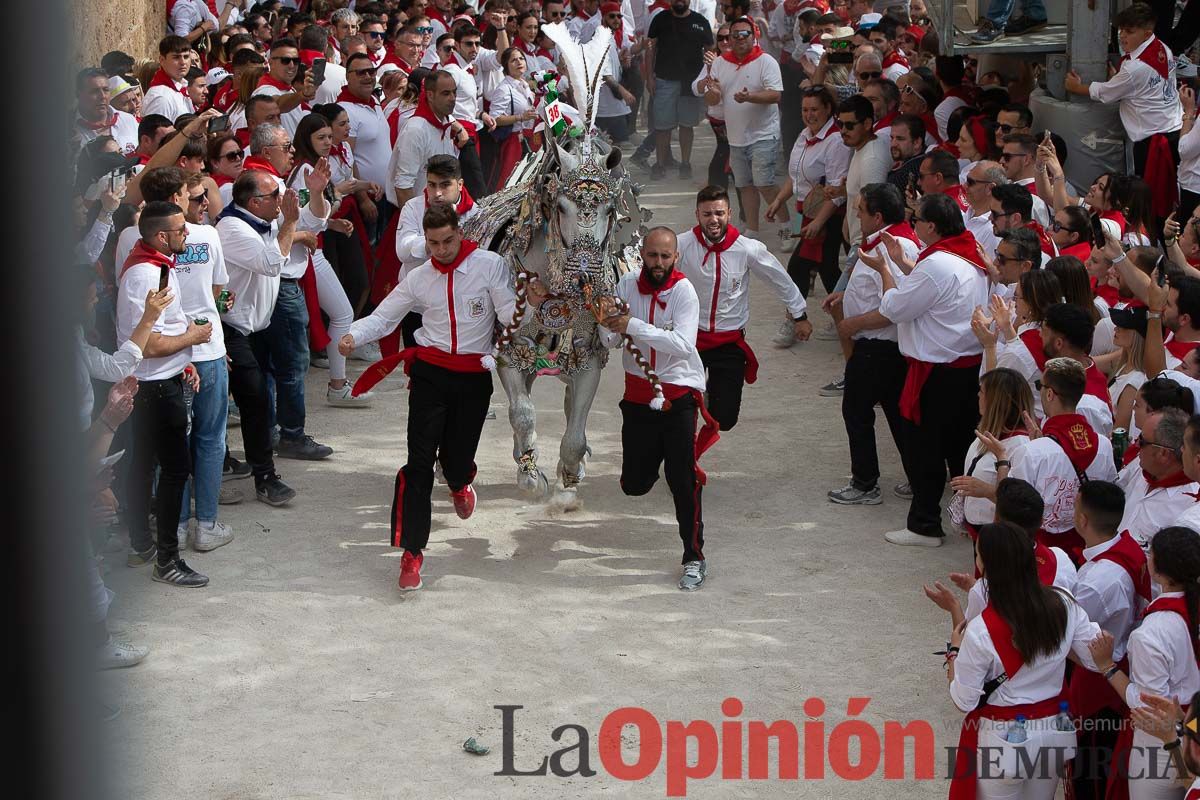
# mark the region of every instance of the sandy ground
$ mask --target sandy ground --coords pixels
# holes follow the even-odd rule
[[[829,502],[825,493],[846,483],[848,458],[839,400],[819,397],[816,391],[840,370],[837,343],[817,340],[783,351],[770,347],[781,306],[755,281],[750,337],[762,362],[759,382],[745,392],[741,421],[704,459],[710,482],[704,493],[709,579],[700,592],[677,591],[680,545],[665,483],[643,498],[625,498],[618,487],[621,367],[608,367],[589,424],[590,460],[579,512],[558,516],[518,494],[503,392],[497,380],[493,402],[500,418],[487,423],[479,451],[479,509],[467,522],[455,517],[443,486],[435,487],[433,532],[421,591],[403,597],[395,586],[400,552],[389,548],[387,516],[395,472],[405,458],[406,392],[393,376],[369,411],[326,407],[323,370],[310,373],[308,431],[337,451],[326,463],[280,462],[280,472],[300,495],[287,509],[273,509],[252,500],[220,511],[238,534],[232,545],[187,559],[213,580],[207,589],[186,592],[150,582],[148,569],[126,569],[122,553],[109,552],[107,581],[119,595],[112,614],[128,638],[153,648],[143,665],[103,677],[124,710],[112,727],[112,766],[123,798],[326,798],[665,797],[666,756],[643,782],[625,782],[607,774],[596,751],[601,722],[615,708],[640,705],[660,722],[706,720],[720,728],[723,699],[737,696],[746,706],[738,720],[805,722],[805,700],[823,698],[826,737],[847,715],[847,698],[871,698],[860,717],[882,731],[884,720],[930,720],[939,749],[956,743],[959,715],[948,698],[938,650],[947,635],[947,619],[920,592],[920,585],[970,564],[970,545],[954,536],[939,550],[891,547],[881,533],[903,525],[906,505],[889,490],[903,479],[894,447],[879,420],[885,503],[844,509]],[[915,782],[910,751],[904,780],[884,781],[881,763],[866,781],[840,780],[827,765],[824,780],[779,780],[773,755],[770,780],[693,780],[689,797],[920,798],[945,795],[945,780]],[[524,705],[516,716],[515,767],[530,771],[548,754],[577,742],[576,732],[551,740],[551,730],[567,723],[587,728],[592,777],[501,777],[501,715],[496,705]],[[657,224],[691,227],[695,185],[672,178],[645,189]],[[553,469],[562,428],[562,384],[543,378],[535,387],[544,460]],[[711,133],[702,129],[693,158],[698,182],[712,151]],[[461,745],[471,735],[493,749],[486,757],[464,753]],[[234,484],[252,496],[252,481]]]

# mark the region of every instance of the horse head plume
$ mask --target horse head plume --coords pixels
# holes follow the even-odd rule
[[[555,23],[543,26],[542,30],[554,43],[566,68],[566,72],[586,130],[590,130],[595,120],[598,109],[598,93],[602,72],[606,66],[608,49],[613,45],[612,32],[602,25],[588,42],[581,45],[572,38],[565,24]]]

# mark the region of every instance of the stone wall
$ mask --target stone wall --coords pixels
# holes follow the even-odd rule
[[[156,45],[165,32],[165,0],[73,0],[70,19],[74,46],[71,52],[71,67],[97,66],[102,55],[111,50],[121,50],[130,54],[136,59],[157,57]]]

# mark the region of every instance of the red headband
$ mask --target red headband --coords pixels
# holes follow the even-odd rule
[[[602,14],[616,13],[620,13],[622,9],[621,3],[607,2],[600,5],[600,10]]]

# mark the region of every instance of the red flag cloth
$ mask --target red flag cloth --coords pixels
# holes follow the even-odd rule
[[[1043,435],[1053,438],[1063,450],[1077,472],[1083,473],[1094,460],[1098,452],[1098,435],[1083,416],[1079,414],[1061,414],[1047,419],[1043,424],[1042,431]]]
[[[1146,159],[1144,179],[1150,188],[1151,208],[1155,217],[1162,219],[1171,214],[1179,200],[1177,170],[1168,140],[1162,133],[1151,136]]]
[[[970,231],[964,231],[963,233],[941,239],[937,242],[929,246],[918,255],[917,262],[936,252],[947,252],[960,257],[969,262],[987,277],[988,269],[979,251],[979,246],[976,239]]]
[[[140,263],[149,263],[164,268],[175,268],[175,258],[162,253],[146,245],[144,241],[139,239],[122,265],[119,278],[131,267]]]
[[[304,295],[305,303],[309,318],[309,335],[310,345],[314,350],[323,351],[331,341],[323,321],[319,300],[314,264],[310,254],[307,268],[298,281]]]

